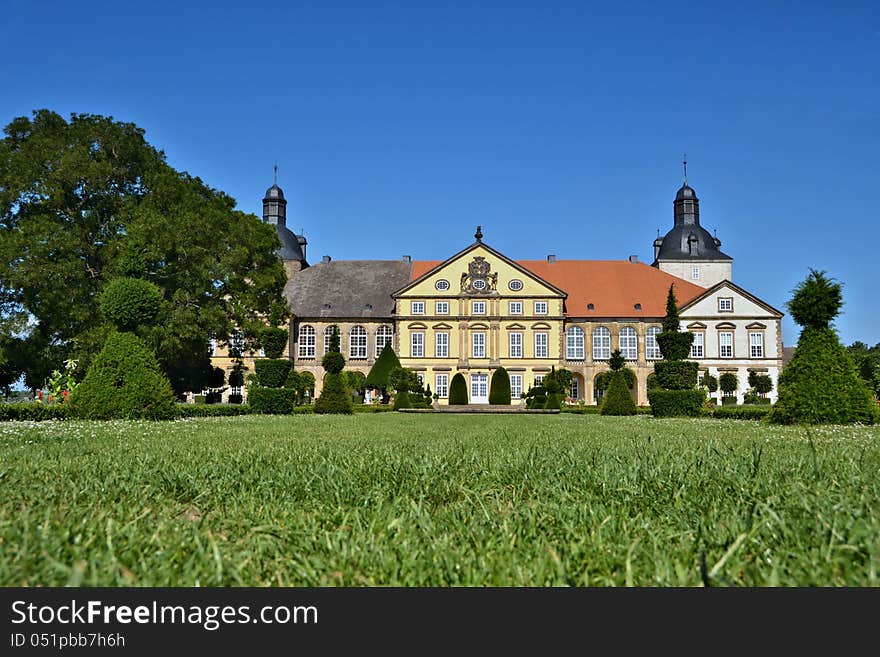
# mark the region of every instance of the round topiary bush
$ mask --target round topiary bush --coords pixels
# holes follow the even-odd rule
[[[468,405],[468,394],[467,385],[464,376],[460,373],[455,373],[450,384],[448,401],[449,405]]]
[[[161,293],[155,285],[145,280],[134,278],[123,277],[111,280],[105,288],[101,296],[100,305],[101,312],[121,331],[132,331],[141,326],[148,325],[154,320],[159,311],[161,300]]]
[[[635,415],[637,411],[635,402],[628,386],[627,387],[626,378],[622,370],[617,370],[613,375],[600,411],[601,415],[611,415],[618,416]]]
[[[284,329],[278,328],[265,328],[260,333],[260,341],[266,358],[271,359],[277,359],[281,357],[287,344],[288,334]]]
[[[656,380],[661,388],[670,390],[677,389],[693,389],[697,383],[698,363],[691,361],[657,361],[654,365],[654,372],[656,375]]]
[[[511,405],[511,392],[509,375],[505,368],[501,367],[494,371],[490,382],[489,403],[495,405]]]
[[[154,355],[139,337],[129,332],[114,332],[108,337],[102,350],[94,360],[84,379],[71,394],[71,409],[75,416],[86,419],[172,419],[178,416],[175,398],[168,380],[162,372]]]
[[[824,272],[811,269],[808,277],[797,286],[790,301],[786,304],[795,322],[805,328],[828,328],[833,320],[839,313],[843,303],[841,285],[826,277]]]
[[[394,410],[413,408],[412,401],[409,394],[406,390],[402,390],[397,393],[394,400],[393,409]]]
[[[329,351],[322,357],[322,365],[327,372],[331,374],[338,374],[343,371],[345,364],[345,358],[341,353],[334,351]]]
[[[324,378],[323,385],[321,393],[315,403],[314,409],[314,413],[321,414],[350,414],[353,412],[352,403],[348,390],[346,377],[341,373],[341,368],[339,372],[332,372],[328,371]]]

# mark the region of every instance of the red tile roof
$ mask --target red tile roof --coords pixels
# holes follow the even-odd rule
[[[544,260],[531,261],[515,261],[518,265],[568,294],[566,301],[566,314],[570,317],[661,317],[665,315],[665,303],[670,284],[674,284],[676,297],[679,307],[705,292],[703,288],[643,263],[632,263],[628,261],[578,260],[558,260],[551,263]],[[441,261],[413,261],[411,282],[443,263]],[[593,311],[586,308],[591,302],[594,306]],[[634,308],[636,303],[641,304],[641,311]]]

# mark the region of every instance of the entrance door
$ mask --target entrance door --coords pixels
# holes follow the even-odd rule
[[[471,374],[471,385],[470,404],[488,404],[488,374]]]

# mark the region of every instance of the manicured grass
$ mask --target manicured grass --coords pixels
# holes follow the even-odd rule
[[[200,418],[168,422],[82,422],[0,423],[0,584],[5,585],[643,585],[879,585],[880,546],[880,430],[875,427],[780,427],[734,420],[659,420],[649,417],[408,415],[384,413],[376,415]]]

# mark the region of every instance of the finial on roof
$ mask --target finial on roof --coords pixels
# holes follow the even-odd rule
[[[277,161],[274,165],[274,185],[277,185],[277,168],[278,170]]]
[[[479,243],[482,239],[483,235],[481,230],[481,226],[478,225],[474,237]]]
[[[683,156],[684,181],[684,184],[687,185],[687,159],[686,152]]]

